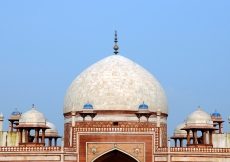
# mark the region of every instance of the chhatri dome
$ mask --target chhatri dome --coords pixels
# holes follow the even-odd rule
[[[211,127],[212,129],[213,125],[213,122],[210,115],[203,111],[202,111],[200,107],[198,107],[198,109],[188,116],[187,120],[186,121],[186,127],[207,127],[205,128]]]
[[[88,102],[93,105],[93,109],[96,111],[101,110],[117,110],[134,111],[138,111],[139,105],[144,101],[148,106],[149,112],[156,112],[158,108],[163,113],[168,114],[168,106],[166,96],[164,91],[162,87],[155,77],[145,69],[136,63],[118,54],[117,38],[115,37],[114,55],[109,56],[97,62],[89,67],[76,77],[67,90],[66,95],[64,100],[64,104],[63,113],[70,113],[73,107],[77,111],[82,111],[83,106]]]
[[[22,114],[19,120],[19,124],[20,126],[23,125],[30,125],[34,127],[37,126],[47,127],[45,126],[46,124],[46,119],[44,115],[40,112],[35,109],[33,104],[32,107],[29,111],[28,111]],[[47,128],[49,128],[48,126]]]
[[[179,136],[186,137],[187,136],[187,132],[184,130],[180,130],[186,126],[185,122],[184,122],[180,124],[175,128],[174,132],[174,136]]]
[[[48,137],[60,137],[58,134],[58,133],[57,129],[55,125],[48,121],[46,122],[46,126],[47,126],[51,129],[46,129],[45,132],[45,136]],[[39,134],[42,135],[42,130],[40,130]]]

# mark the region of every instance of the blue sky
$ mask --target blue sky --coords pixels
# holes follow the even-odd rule
[[[44,114],[58,128],[60,135],[63,135],[63,119],[62,110],[65,93],[68,87],[75,77],[92,64],[112,54],[114,42],[114,30],[118,31],[119,54],[124,56],[136,62],[145,68],[156,77],[163,87],[167,95],[169,107],[168,128],[168,135],[171,136],[175,127],[184,121],[188,115],[197,109],[199,104],[206,113],[211,113],[217,110],[225,120],[224,127],[225,132],[229,131],[228,118],[230,114],[230,18],[230,1],[211,1],[206,0],[182,1],[106,1],[24,1],[0,1],[0,111],[5,116],[4,129],[8,130],[8,119],[12,111],[16,108],[22,112],[28,111],[33,103],[36,109]]]

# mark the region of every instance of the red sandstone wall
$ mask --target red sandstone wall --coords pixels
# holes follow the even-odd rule
[[[79,146],[80,144],[79,151],[79,162],[85,162],[86,160],[86,142],[144,142],[145,144],[145,150],[146,162],[151,162],[152,160],[152,155],[153,151],[152,146],[153,145],[152,136],[150,135],[132,135],[134,134],[120,135],[113,134],[107,133],[109,134],[102,134],[84,135],[80,135],[79,140]]]
[[[64,145],[65,147],[69,147],[70,145],[70,135],[71,123],[65,123],[64,128]]]
[[[162,133],[162,137],[161,135],[162,139],[162,147],[167,147],[167,124],[162,124],[160,125],[162,132],[161,130]]]

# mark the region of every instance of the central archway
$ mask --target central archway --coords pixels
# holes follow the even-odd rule
[[[104,154],[93,161],[94,162],[139,162],[132,157],[120,151],[115,149],[116,150],[113,150],[105,154]]]

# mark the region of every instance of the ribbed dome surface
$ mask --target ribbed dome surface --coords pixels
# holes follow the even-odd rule
[[[138,111],[139,105],[144,101],[148,103],[149,111],[156,112],[158,108],[164,113],[168,114],[168,106],[166,96],[163,89],[159,83],[154,77],[154,76],[142,67],[134,62],[120,55],[112,55],[94,64],[81,73],[72,83],[69,87],[66,93],[64,104],[63,112],[66,113],[71,112],[72,108],[74,107],[76,111],[81,111],[85,103],[90,102],[93,106],[95,110],[125,110]]]

